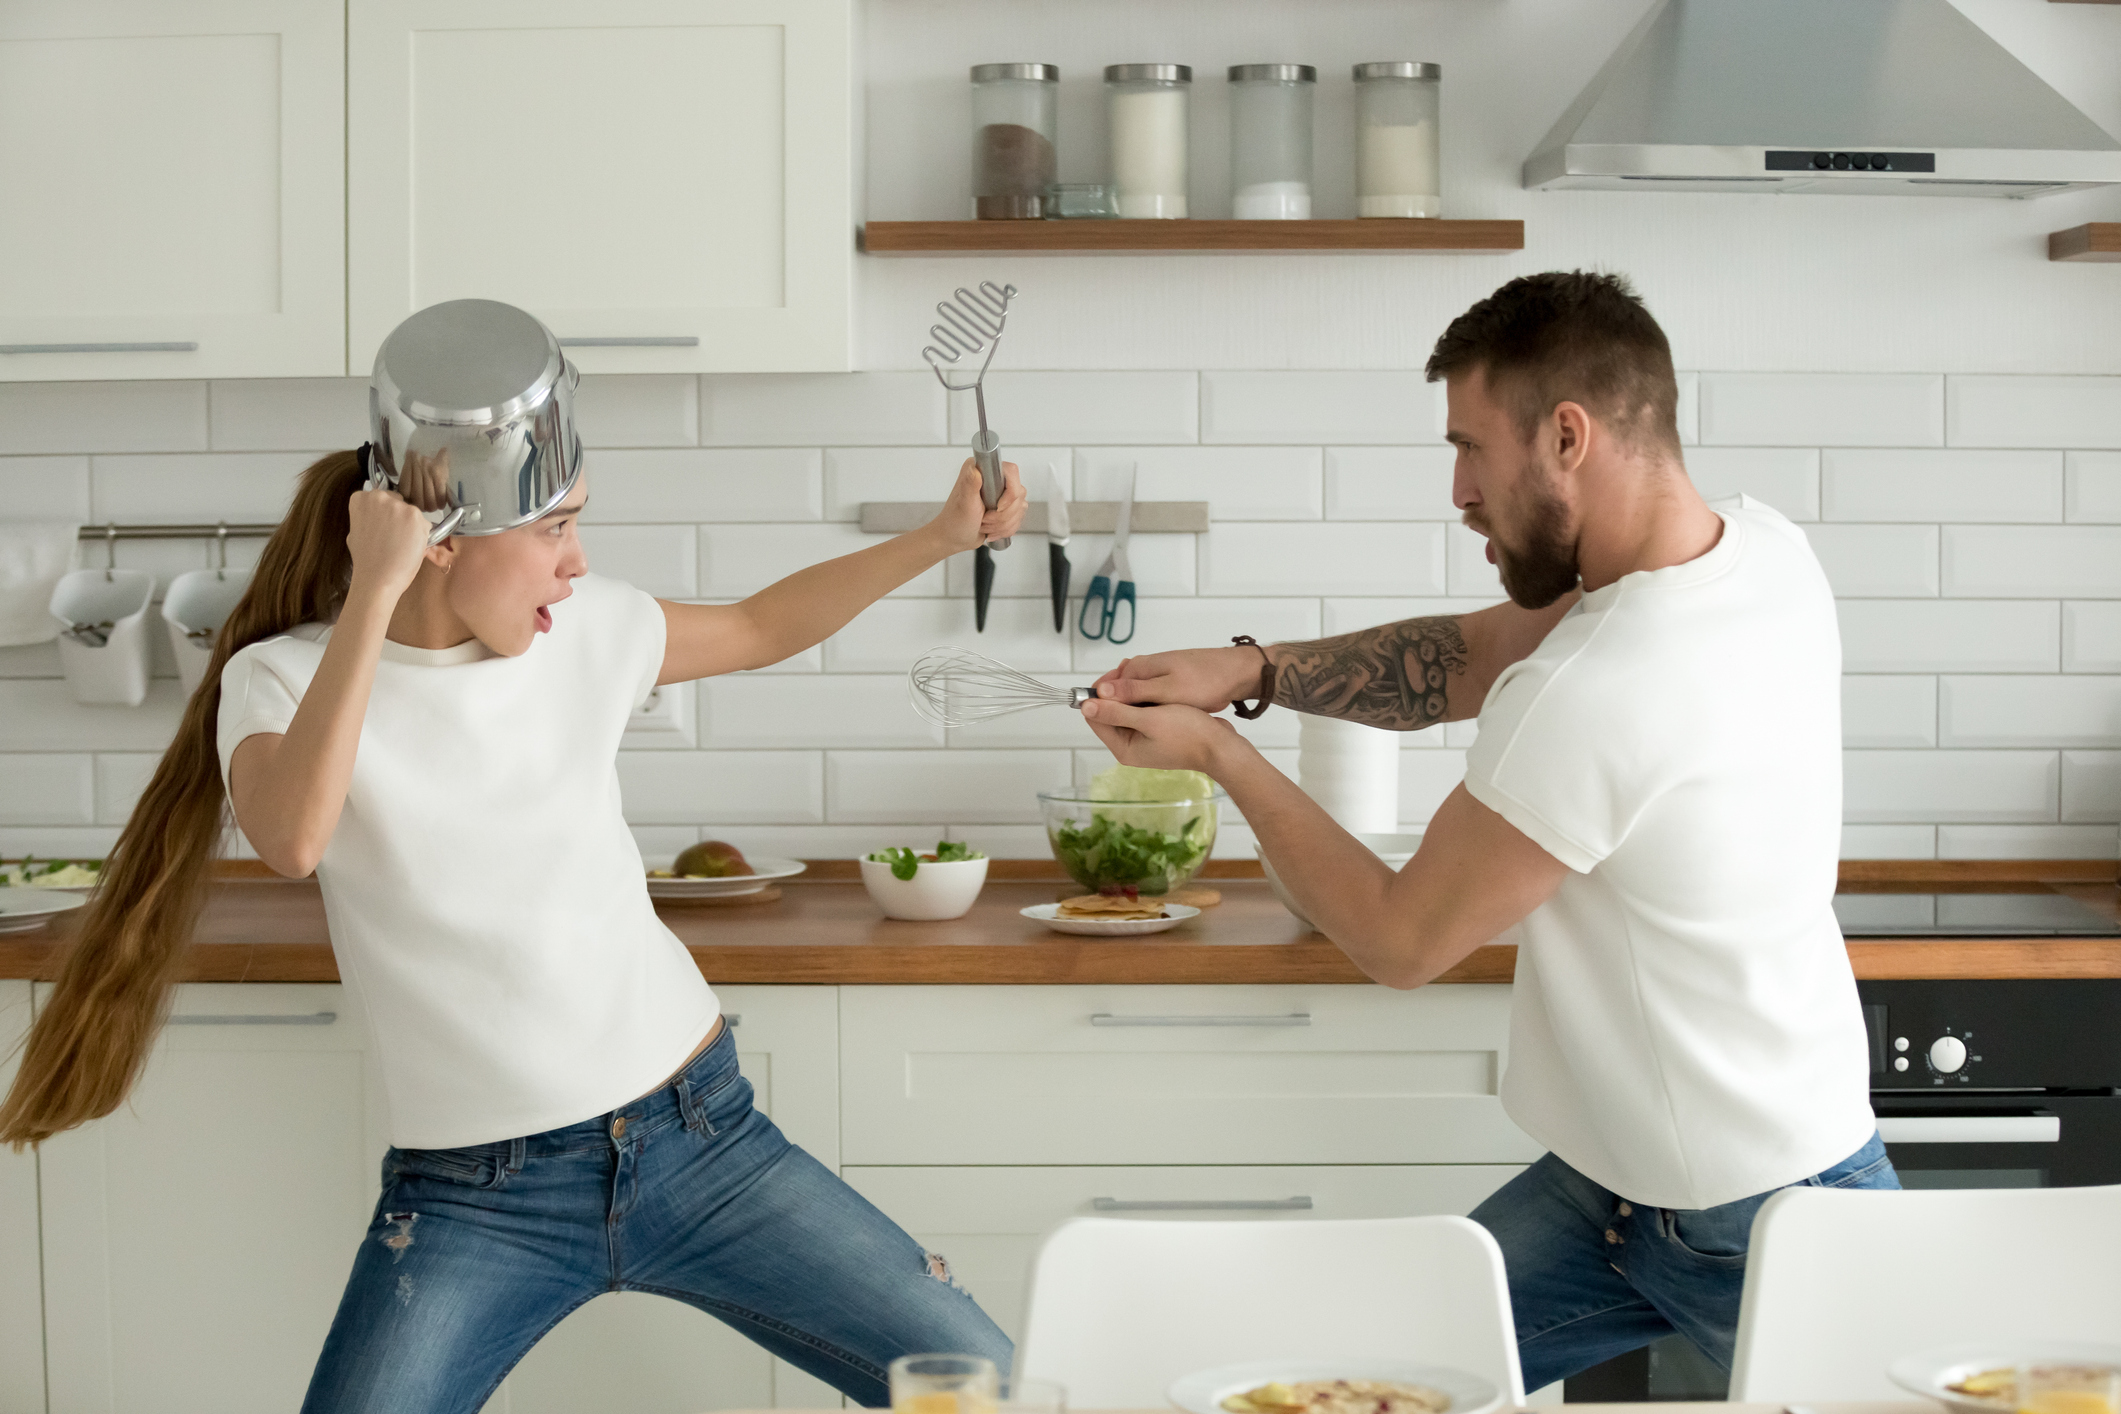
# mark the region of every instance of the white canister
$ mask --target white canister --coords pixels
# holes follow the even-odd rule
[[[1388,833],[1398,829],[1400,734],[1337,719],[1305,714],[1300,717],[1299,760],[1299,787],[1344,828],[1354,833]]]
[[[188,695],[198,689],[210,662],[219,630],[250,584],[250,571],[198,570],[184,573],[172,581],[166,593],[162,611],[184,690]]]
[[[1185,218],[1188,214],[1188,109],[1192,73],[1189,66],[1172,64],[1120,64],[1105,68],[1111,177],[1118,190],[1118,213],[1121,218]]]
[[[77,570],[61,578],[50,599],[50,611],[62,624],[59,640],[61,666],[74,699],[85,705],[139,705],[146,696],[151,667],[151,641],[147,624],[155,576],[137,570]]]
[[[1439,64],[1397,61],[1354,65],[1357,111],[1357,189],[1359,217],[1440,217],[1440,68]]]

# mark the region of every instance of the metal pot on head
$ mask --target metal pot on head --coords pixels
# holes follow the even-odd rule
[[[566,360],[554,335],[531,314],[498,301],[467,299],[435,304],[408,317],[384,340],[374,364],[370,393],[371,444],[364,448],[371,486],[395,490],[418,509],[442,517],[430,535],[430,545],[450,535],[490,536],[536,520],[550,512],[572,489],[580,473],[582,454],[571,411],[580,372]]]

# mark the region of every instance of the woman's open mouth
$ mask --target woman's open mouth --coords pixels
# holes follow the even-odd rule
[[[541,605],[535,610],[536,632],[549,632],[552,626],[552,617],[548,606]]]

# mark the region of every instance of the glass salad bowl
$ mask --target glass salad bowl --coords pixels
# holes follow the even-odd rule
[[[1184,798],[1163,800],[1119,800],[1094,798],[1088,789],[1039,793],[1047,838],[1056,858],[1076,883],[1093,892],[1135,890],[1146,896],[1160,896],[1197,876],[1212,851],[1218,830],[1219,804],[1228,798],[1219,788]]]

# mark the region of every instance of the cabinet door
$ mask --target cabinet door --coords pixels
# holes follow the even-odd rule
[[[595,1299],[567,1318],[532,1349],[488,1406],[488,1414],[569,1414],[612,1406],[612,1391],[623,1390],[626,1414],[695,1414],[708,1409],[823,1408],[840,1405],[839,1392],[775,1358],[720,1322],[681,1302],[643,1293],[613,1293]],[[756,1102],[790,1137],[829,1167],[838,1167],[837,991],[822,987],[733,987],[716,989],[726,1016],[735,1023],[740,1062],[756,1093]]]
[[[1012,1339],[1020,1339],[1029,1267],[1044,1234],[1076,1216],[1143,1216],[1157,1219],[1264,1220],[1343,1219],[1466,1213],[1521,1170],[1518,1165],[1332,1166],[1269,1165],[1237,1167],[847,1168],[847,1181],[928,1247],[948,1257],[957,1278]],[[1203,1207],[1137,1207],[1147,1203]]]
[[[0,1148],[0,1414],[42,1414],[46,1411],[41,1270],[39,1239],[37,1154]],[[29,981],[0,980],[0,1095],[13,1085],[19,1059],[17,1051],[30,1025],[33,987]]]
[[[848,368],[852,245],[851,0],[612,0],[590,7],[564,0],[349,0],[351,371],[366,373],[381,341],[408,314],[439,301],[476,296],[513,303],[544,319],[586,372],[838,370]]]
[[[377,1198],[383,1141],[380,1104],[365,1066],[362,1028],[348,1012],[341,987],[324,985],[200,984],[181,987],[172,1016],[129,1103],[109,1117],[48,1141],[41,1154],[47,1333],[51,1406],[75,1414],[213,1414],[298,1408]]]
[[[340,0],[101,0],[10,0],[0,11],[0,250],[0,380],[324,376],[344,374],[344,16]]]

